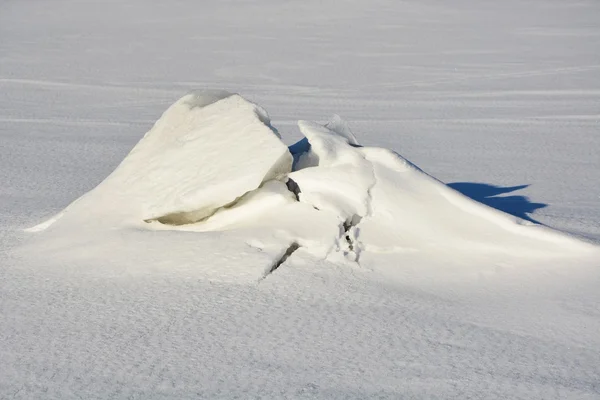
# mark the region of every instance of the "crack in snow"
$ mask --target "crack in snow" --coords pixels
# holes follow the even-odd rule
[[[362,216],[354,214],[354,215],[343,222],[340,228],[342,232],[340,236],[344,238],[348,246],[349,252],[343,254],[347,256],[351,253],[354,254],[354,260],[359,266],[360,253],[360,249],[358,245],[357,238],[357,225],[362,221]]]
[[[377,180],[373,163],[363,154],[363,159],[369,164],[372,180],[366,191],[367,198],[366,199],[366,212],[364,216],[355,214],[342,223],[343,231],[342,235],[345,239],[348,245],[349,253],[354,253],[354,260],[360,267],[360,257],[362,248],[362,244],[359,238],[360,229],[358,225],[359,225],[363,218],[371,216],[373,214],[372,203],[373,198],[372,195],[372,190],[377,183]]]
[[[289,257],[296,251],[301,247],[297,242],[292,242],[282,255],[278,259],[266,272],[261,280],[265,279],[283,264],[284,264]]]
[[[363,156],[364,160],[368,162],[371,168],[372,183],[368,186],[367,191],[367,201],[366,205],[367,211],[365,217],[371,216],[373,213],[372,206],[372,202],[373,198],[372,195],[372,191],[374,187],[377,183],[377,178],[375,172],[373,163],[369,160],[367,158],[364,154]]]

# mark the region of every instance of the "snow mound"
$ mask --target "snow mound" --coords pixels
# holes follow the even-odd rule
[[[164,231],[177,231],[212,233],[235,232],[228,240],[239,240],[270,255],[270,262],[264,273],[271,273],[299,249],[312,256],[335,262],[361,262],[364,255],[395,254],[399,257],[408,254],[443,260],[449,257],[469,258],[474,254],[503,254],[520,257],[552,257],[589,250],[592,246],[542,226],[534,225],[471,200],[425,173],[395,152],[386,149],[361,146],[347,124],[337,115],[325,126],[302,120],[298,124],[305,138],[288,148],[284,145],[263,109],[238,95],[225,92],[197,92],[185,96],[170,107],[109,177],[94,189],[71,204],[59,215],[30,230],[35,231],[51,230],[81,237],[82,226],[97,232],[133,229],[137,231],[132,246],[141,240],[139,231]],[[94,240],[102,240],[103,235],[96,235]]]
[[[430,176],[396,153],[387,149],[358,146],[354,137],[345,124],[342,134],[334,130],[341,125],[337,115],[334,122],[323,126],[305,120],[298,123],[309,144],[300,154],[296,154],[295,171],[288,175],[299,186],[299,201],[309,203],[318,209],[333,212],[337,217],[341,234],[338,245],[350,259],[358,260],[361,252],[381,253],[468,254],[489,252],[539,256],[546,254],[553,245],[560,245],[551,252],[570,251],[590,247],[585,244],[545,227],[532,224],[472,200]]]
[[[122,225],[154,220],[167,224],[178,225],[199,221],[213,214],[217,209],[226,206],[245,194],[256,189],[263,183],[290,172],[293,158],[271,125],[265,110],[237,95],[222,91],[206,91],[187,94],[168,109],[111,175],[94,189],[69,206],[61,213],[63,218],[71,215],[81,223],[82,219],[98,224]],[[40,230],[47,228],[61,217],[55,217],[49,221],[31,229]]]

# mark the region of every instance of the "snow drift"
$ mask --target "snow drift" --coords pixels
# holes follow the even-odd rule
[[[589,250],[592,246],[542,226],[532,224],[473,201],[427,174],[394,152],[386,149],[360,146],[346,123],[337,115],[325,126],[302,120],[298,124],[305,138],[288,149],[272,126],[265,110],[238,95],[225,92],[195,92],[185,96],[170,107],[109,177],[53,218],[30,231],[51,230],[53,238],[88,235],[101,242],[113,230],[217,232],[236,232],[237,237],[254,247],[271,251],[273,259],[266,272],[274,270],[298,249],[316,257],[336,262],[360,262],[363,254],[421,255],[425,258],[467,257],[473,254],[507,254],[520,257],[552,257],[577,254]],[[143,239],[137,234],[134,245]]]
[[[291,170],[292,157],[271,126],[266,111],[237,95],[222,91],[207,91],[188,94],[170,107],[109,177],[93,190],[69,206],[58,218],[82,218],[95,224],[120,225],[152,220],[175,225],[200,221],[244,194],[257,188],[263,183]]]

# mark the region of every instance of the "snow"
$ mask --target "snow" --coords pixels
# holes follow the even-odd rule
[[[598,111],[600,99],[598,2],[543,1],[477,2],[466,0],[445,4],[436,1],[226,2],[65,1],[49,0],[41,8],[37,2],[5,2],[0,5],[0,332],[0,398],[446,398],[597,399],[600,358],[599,271],[600,209]],[[200,129],[175,129],[211,140],[165,143],[167,130],[154,130],[152,142],[127,155],[166,108],[190,89],[223,88],[240,96],[217,92],[196,99],[198,108],[178,107],[174,114]],[[180,225],[160,223],[158,217],[200,211]],[[67,213],[32,232],[22,232],[67,208]],[[145,180],[151,172],[165,180]]]
[[[290,176],[300,187],[300,200],[311,204],[319,209],[331,210],[337,213],[339,219],[351,225],[353,240],[359,248],[379,252],[422,252],[429,260],[443,252],[455,255],[466,252],[499,252],[523,255],[533,253],[554,257],[563,250],[576,255],[595,248],[555,233],[540,226],[528,226],[527,222],[482,205],[451,189],[439,181],[429,176],[399,155],[386,149],[358,146],[354,135],[350,141],[330,130],[312,123],[300,121],[300,131],[305,134],[311,149],[298,157],[297,168]]]
[[[175,225],[200,221],[210,216],[220,208],[234,202],[238,198],[260,186],[263,182],[274,178],[291,170],[292,156],[269,126],[269,118],[265,111],[239,96],[224,92],[203,92],[187,94],[170,107],[112,174],[96,188],[65,209],[59,216],[30,229],[34,231],[43,230],[67,214],[67,218],[81,224],[133,224],[137,222],[153,220]]]
[[[370,200],[369,195],[370,187],[375,183],[371,166],[365,160],[361,153],[350,146],[345,137],[340,136],[325,127],[305,121],[299,121],[300,131],[306,136],[311,148],[306,152],[299,155],[294,172],[289,176],[301,187],[299,197],[301,201],[309,203],[319,209],[332,210],[336,212],[343,221],[355,215],[363,216],[367,214]]]
[[[124,245],[134,247],[145,241],[144,230],[200,232],[231,231],[247,242],[268,235],[257,248],[272,247],[274,258],[265,269],[270,272],[282,265],[300,247],[316,258],[334,262],[345,259],[358,263],[361,255],[370,256],[373,270],[380,264],[370,253],[399,254],[396,261],[403,262],[402,254],[412,253],[411,263],[424,264],[450,256],[457,260],[476,253],[494,256],[495,263],[506,260],[496,253],[522,259],[532,255],[548,259],[565,256],[577,259],[587,254],[600,254],[596,246],[506,214],[468,198],[427,174],[399,155],[387,149],[361,146],[347,124],[337,115],[325,126],[310,121],[299,121],[299,130],[306,137],[288,149],[276,135],[265,110],[241,97],[224,92],[198,92],[183,97],[170,107],[109,177],[50,220],[26,230],[35,233],[51,229],[37,246],[51,248],[53,259],[72,254],[72,244],[85,237],[88,248],[121,230],[136,229],[136,240],[131,244],[122,238]],[[87,262],[102,263],[106,252],[85,254]],[[119,261],[118,252],[111,251],[114,262],[127,263],[127,257]],[[51,243],[62,242],[58,247],[43,245],[46,236]],[[174,263],[176,258],[167,251],[168,257]],[[262,272],[255,280],[266,277]]]

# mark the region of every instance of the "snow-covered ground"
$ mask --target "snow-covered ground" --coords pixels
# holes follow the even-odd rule
[[[272,0],[211,2],[83,1],[3,1],[0,12],[0,398],[448,398],[597,399],[600,395],[600,256],[590,243],[600,242],[600,4],[595,1],[457,1],[377,1],[285,2]],[[124,158],[170,104],[192,89],[223,89],[238,93],[267,110],[273,126],[288,146],[306,135],[312,146],[290,173],[285,148],[270,130],[264,113],[237,96],[194,110],[186,126],[157,125],[129,157]],[[582,241],[539,227],[524,225],[455,193],[388,152],[371,147],[392,149],[451,187],[484,204],[580,237]],[[23,231],[59,213],[86,192],[57,222],[36,233]],[[353,147],[341,119],[322,127],[335,112],[344,118],[364,148]],[[288,175],[300,186],[299,202],[284,186]],[[169,144],[161,141],[166,131],[183,135]],[[253,192],[234,207],[220,209],[247,192]],[[215,212],[204,225],[190,224]],[[194,135],[213,138],[201,144]]]

